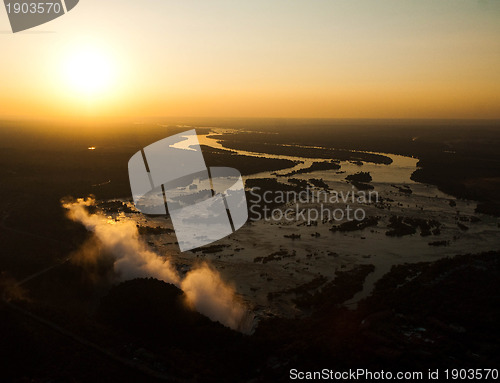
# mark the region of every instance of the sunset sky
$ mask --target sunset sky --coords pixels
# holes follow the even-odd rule
[[[66,15],[51,22],[24,32],[12,34],[5,9],[0,7],[0,118],[58,118],[96,116],[135,117],[146,116],[270,117],[397,118],[500,118],[500,0],[254,0],[250,1],[192,0],[80,0],[79,5]]]

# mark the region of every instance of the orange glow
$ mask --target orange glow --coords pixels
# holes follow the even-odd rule
[[[245,4],[187,5],[168,3],[156,5],[154,11],[137,7],[134,2],[123,0],[118,14],[111,4],[89,3],[49,26],[58,33],[38,34],[1,35],[0,46],[3,53],[0,74],[0,118],[13,117],[74,119],[79,118],[161,116],[359,118],[500,118],[500,23],[500,3],[477,4],[473,2],[404,2],[388,0],[374,5],[372,1],[278,2],[272,6],[261,0]],[[9,29],[6,20],[0,19],[0,29]],[[106,14],[104,18],[96,18],[95,14]]]

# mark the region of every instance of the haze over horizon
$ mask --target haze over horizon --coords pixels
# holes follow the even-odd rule
[[[149,116],[329,118],[411,118],[500,119],[500,3],[492,1],[367,1],[257,1],[236,3],[228,1],[150,2],[84,0],[73,11],[49,23],[18,34],[11,34],[6,12],[0,11],[0,46],[4,52],[0,66],[0,118],[98,118],[108,116],[134,117]]]

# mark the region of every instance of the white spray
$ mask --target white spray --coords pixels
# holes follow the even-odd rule
[[[152,277],[180,287],[185,293],[187,305],[205,315],[212,320],[217,321],[235,330],[248,331],[248,323],[248,313],[244,306],[237,300],[234,288],[224,282],[217,271],[207,265],[203,264],[187,273],[185,277],[181,279],[169,260],[161,257],[149,248],[141,239],[134,221],[120,221],[110,220],[100,213],[90,214],[86,208],[96,203],[93,199],[88,198],[70,202],[63,202],[63,207],[67,209],[69,218],[84,225],[88,231],[93,232],[103,247],[104,251],[114,257],[114,270],[121,280],[127,280],[140,277]]]

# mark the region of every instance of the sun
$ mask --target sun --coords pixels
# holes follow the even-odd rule
[[[73,52],[69,55],[65,64],[65,70],[66,80],[70,88],[74,91],[89,96],[99,95],[106,92],[112,87],[115,75],[113,61],[109,54],[96,48],[86,47]]]

